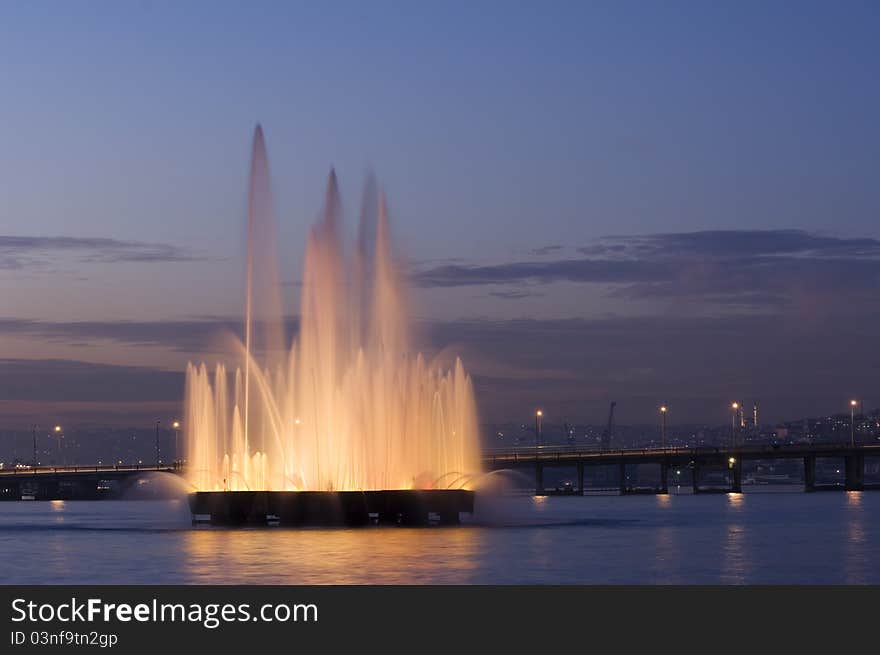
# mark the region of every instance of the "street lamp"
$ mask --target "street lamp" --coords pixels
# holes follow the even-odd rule
[[[175,432],[175,442],[174,455],[175,463],[179,461],[178,447],[178,443],[180,423],[177,419],[171,424]]]
[[[732,413],[732,438],[733,446],[736,447],[736,422],[737,414],[739,407],[739,403],[734,401],[731,405]]]
[[[850,401],[851,417],[851,447],[854,447],[854,416],[855,408],[857,405],[857,400],[854,399]]]
[[[665,450],[666,432],[666,419],[668,408],[664,405],[660,407],[661,417],[661,447]]]
[[[543,413],[542,409],[538,409],[535,414],[536,436],[536,448],[542,444],[541,433]]]
[[[156,420],[155,425],[155,440],[156,462],[156,466],[158,470],[160,462],[159,458],[160,454],[159,445],[159,434],[160,420]]]
[[[62,464],[61,454],[61,450],[62,428],[60,425],[55,425],[53,430],[57,437],[57,444],[58,464]]]
[[[37,465],[37,446],[36,433],[38,426],[37,424],[33,424],[32,428],[33,448],[33,468],[36,469]]]
[[[543,485],[541,481],[541,471],[539,461],[539,448],[541,440],[541,427],[543,415],[543,411],[541,409],[537,409],[535,415],[535,431],[536,437],[535,462],[536,496],[541,495]]]

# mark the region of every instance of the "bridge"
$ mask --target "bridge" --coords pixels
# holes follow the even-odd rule
[[[872,470],[880,470],[880,444],[817,443],[812,444],[756,445],[591,450],[568,446],[539,446],[487,451],[483,458],[484,470],[527,470],[535,475],[535,494],[545,495],[544,478],[545,468],[570,467],[577,474],[577,483],[570,491],[579,495],[585,492],[585,472],[591,467],[602,467],[606,475],[607,487],[617,488],[621,494],[649,493],[668,494],[670,471],[688,472],[693,493],[742,491],[744,462],[752,460],[774,460],[797,459],[803,462],[804,491],[880,489],[880,482],[865,481],[866,464],[873,463]],[[0,469],[0,500],[65,500],[119,498],[138,485],[150,496],[150,472],[181,473],[185,470],[178,462],[171,465],[162,464],[47,466]],[[838,462],[843,475],[842,483],[830,483],[817,480],[817,463],[820,459]],[[639,486],[633,468],[654,467],[659,482],[652,486]]]
[[[668,493],[669,472],[673,469],[690,471],[692,492],[742,492],[743,461],[753,460],[802,459],[805,491],[841,489],[854,491],[880,488],[880,482],[865,482],[866,462],[880,457],[880,444],[814,443],[816,444],[744,445],[724,447],[684,447],[608,450],[586,450],[570,446],[538,446],[489,451],[483,456],[485,470],[529,470],[534,472],[536,495],[545,495],[544,470],[548,467],[574,467],[577,475],[577,484],[571,491],[578,494],[584,494],[585,470],[592,466],[601,466],[615,470],[614,483],[621,493]],[[817,460],[830,459],[842,463],[843,484],[816,482]],[[633,466],[656,466],[660,483],[648,488],[636,486],[629,474]],[[705,484],[709,473],[725,478],[723,486]]]
[[[0,500],[94,500],[120,498],[141,482],[149,486],[148,472],[178,473],[183,469],[176,463],[172,465],[157,464],[110,465],[30,466],[0,469]],[[148,496],[151,489],[140,489]]]

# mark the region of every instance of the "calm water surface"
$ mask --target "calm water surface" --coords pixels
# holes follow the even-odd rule
[[[455,528],[284,529],[280,528],[236,529],[192,528],[185,501],[0,502],[0,584],[68,584],[253,583],[264,584],[467,583],[844,583],[849,584],[880,583],[880,492],[752,493],[736,495],[478,498],[476,523]]]

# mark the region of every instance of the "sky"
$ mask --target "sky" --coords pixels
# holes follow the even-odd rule
[[[414,3],[62,2],[0,3],[0,427],[13,428],[50,415],[77,421],[145,421],[157,413],[179,414],[185,361],[206,355],[219,329],[235,325],[242,312],[245,202],[250,139],[258,121],[266,132],[279,220],[279,246],[291,317],[294,321],[305,237],[320,208],[329,167],[338,173],[351,232],[366,172],[373,169],[388,195],[395,240],[409,264],[416,320],[424,329],[426,350],[454,349],[474,376],[483,421],[521,421],[526,408],[543,407],[549,419],[601,423],[612,399],[621,423],[654,422],[659,403],[669,404],[671,422],[723,422],[731,399],[760,402],[768,421],[844,411],[851,396],[880,407],[876,378],[880,267],[880,45],[880,9],[873,2],[476,2]]]

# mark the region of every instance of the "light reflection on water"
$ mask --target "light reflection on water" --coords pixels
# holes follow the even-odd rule
[[[750,553],[747,542],[748,536],[748,525],[742,520],[747,518],[745,509],[746,505],[746,496],[742,493],[730,493],[723,495],[727,502],[726,508],[729,520],[726,526],[726,532],[723,546],[721,551],[722,557],[722,571],[721,582],[725,584],[743,584],[747,582],[747,575],[751,564]]]
[[[481,541],[480,532],[472,529],[443,528],[429,529],[405,528],[379,528],[375,529],[301,530],[268,529],[226,530],[202,529],[186,532],[181,551],[190,566],[189,582],[205,584],[228,582],[232,571],[240,583],[315,584],[329,583],[340,584],[416,584],[436,582],[465,584],[471,582]]]
[[[847,532],[844,544],[844,565],[845,581],[849,584],[857,584],[867,576],[866,567],[870,565],[871,561],[865,557],[865,542],[867,537],[864,524],[865,520],[863,509],[863,496],[865,492],[855,491],[847,491],[846,496]]]
[[[4,584],[65,583],[258,583],[262,584],[579,583],[880,583],[880,493],[752,493],[739,494],[610,497],[478,498],[476,523],[455,528],[284,529],[280,528],[235,529],[191,528],[186,502],[118,502],[0,503],[0,578]]]

